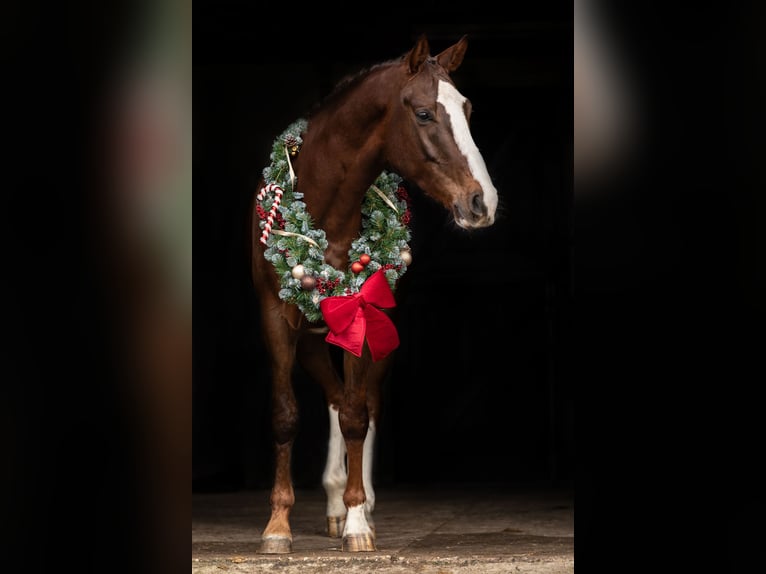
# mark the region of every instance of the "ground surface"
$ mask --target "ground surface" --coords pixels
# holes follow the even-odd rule
[[[341,552],[340,540],[325,536],[325,500],[322,490],[296,490],[296,505],[292,513],[293,553],[279,556],[258,554],[259,537],[269,518],[268,491],[255,491],[193,495],[192,546],[192,572],[198,574],[230,572],[273,572],[287,574],[297,572],[354,574],[359,573],[485,574],[508,573],[554,574],[574,572],[574,512],[571,491],[520,487],[506,488],[462,487],[458,488],[378,489],[375,516],[377,551],[361,553]]]

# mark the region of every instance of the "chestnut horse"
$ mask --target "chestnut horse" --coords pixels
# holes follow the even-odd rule
[[[362,201],[381,173],[389,171],[414,185],[450,211],[457,226],[469,230],[493,225],[499,197],[469,129],[471,103],[457,89],[450,75],[462,63],[467,45],[466,37],[432,57],[427,39],[422,35],[411,49],[400,58],[377,64],[340,83],[312,112],[298,137],[292,138],[288,159],[291,185],[300,195],[314,227],[325,232],[324,263],[340,271],[354,269],[350,251],[362,228]],[[341,377],[330,354],[327,315],[310,321],[299,306],[284,299],[284,281],[290,281],[290,272],[276,272],[264,239],[273,233],[272,240],[290,235],[280,225],[280,196],[275,197],[269,218],[261,202],[267,192],[283,191],[263,178],[258,186],[261,191],[252,209],[252,276],[260,305],[263,338],[270,357],[272,393],[272,429],[275,442],[275,476],[270,497],[271,515],[261,539],[260,553],[276,554],[292,552],[292,535],[288,517],[295,501],[291,475],[291,450],[297,430],[298,410],[291,379],[295,359],[323,387],[330,419],[330,438],[322,483],[326,492],[328,535],[341,538],[343,551],[376,551],[372,513],[375,501],[372,479],[372,452],[379,412],[380,386],[391,363],[392,352],[375,354],[369,339],[363,339],[357,353],[344,348]],[[387,345],[396,347],[398,339],[387,326]],[[400,269],[411,261],[404,253],[399,264],[386,267]],[[320,245],[309,237],[293,232],[316,246]],[[317,287],[311,278],[308,289]]]

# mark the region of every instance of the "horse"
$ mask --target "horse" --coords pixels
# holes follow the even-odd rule
[[[251,276],[260,306],[261,332],[270,363],[272,433],[274,444],[274,478],[269,500],[271,513],[261,537],[260,554],[290,554],[293,541],[289,516],[295,502],[291,473],[291,451],[298,428],[298,409],[291,378],[296,361],[323,388],[330,425],[326,462],[321,481],[326,494],[327,535],[342,539],[341,551],[360,552],[376,551],[372,458],[381,399],[380,388],[400,341],[391,317],[399,295],[397,283],[414,259],[409,244],[409,188],[418,189],[444,207],[459,228],[470,231],[494,224],[499,196],[470,130],[471,103],[457,88],[450,74],[462,64],[467,46],[467,35],[433,57],[426,36],[421,34],[410,49],[397,58],[375,64],[341,80],[304,118],[299,118],[274,140],[269,165],[263,169],[251,206]],[[342,348],[342,369],[332,357],[331,344]]]

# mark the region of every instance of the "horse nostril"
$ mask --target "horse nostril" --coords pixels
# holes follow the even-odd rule
[[[483,200],[483,195],[481,191],[477,191],[471,196],[470,203],[470,208],[472,213],[477,216],[485,216],[487,212],[487,208]]]

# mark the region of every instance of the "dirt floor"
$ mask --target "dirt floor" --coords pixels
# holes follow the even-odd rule
[[[521,487],[493,488],[482,486],[460,488],[383,488],[376,491],[375,523],[377,534],[377,551],[360,553],[341,552],[340,539],[325,536],[325,499],[322,489],[296,491],[296,504],[292,513],[293,553],[284,555],[264,555],[258,553],[261,532],[267,523],[269,510],[268,490],[193,495],[192,546],[192,573],[253,572],[364,573],[481,574],[511,573],[554,574],[574,572],[574,511],[572,494],[569,490]]]

